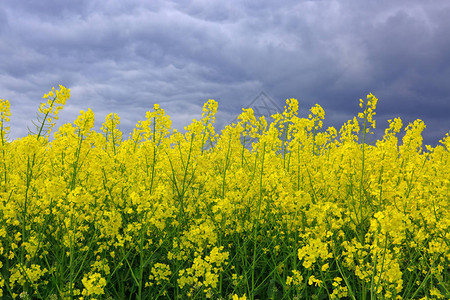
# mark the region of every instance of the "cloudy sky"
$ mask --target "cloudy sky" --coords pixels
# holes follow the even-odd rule
[[[71,98],[62,112],[57,126],[73,121],[81,110],[92,109],[96,114],[96,129],[100,126],[108,112],[117,112],[121,118],[121,130],[128,134],[138,121],[145,119],[145,112],[151,110],[154,103],[159,103],[173,119],[173,128],[181,129],[195,118],[200,118],[202,105],[210,98],[218,101],[217,129],[233,118],[262,90],[283,108],[286,98],[296,98],[300,101],[301,115],[306,116],[309,108],[317,103],[325,109],[327,124],[338,127],[358,113],[358,100],[371,92],[378,98],[377,125],[383,132],[389,118],[401,117],[406,124],[418,118],[426,122],[425,143],[434,146],[450,129],[450,1],[446,0],[373,0],[272,1],[260,0],[238,1],[182,1],[154,0],[150,1],[90,0],[69,1],[49,0],[5,0],[0,2],[0,98],[11,101],[11,140],[26,135],[44,94],[61,84],[71,89]]]

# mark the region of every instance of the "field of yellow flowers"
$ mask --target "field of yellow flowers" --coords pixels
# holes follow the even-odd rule
[[[366,141],[375,127],[374,117],[377,100],[371,93],[360,104],[360,112],[338,131],[334,128],[323,129],[324,110],[318,105],[312,107],[308,118],[298,118],[298,100],[287,99],[284,113],[272,116],[275,120],[269,125],[264,118],[256,119],[251,109],[244,109],[237,124],[228,125],[220,134],[215,133],[214,124],[218,103],[210,99],[204,106],[201,120],[193,120],[184,133],[171,129],[171,120],[159,106],[155,104],[126,139],[119,129],[120,119],[116,114],[108,115],[99,132],[93,130],[95,116],[91,110],[81,111],[76,120],[53,131],[58,114],[70,96],[70,90],[62,86],[45,95],[35,122],[36,130],[24,138],[8,141],[9,101],[0,99],[0,294],[3,299],[331,299],[450,299],[450,135],[446,135],[435,148],[422,145],[423,122],[419,120],[406,126],[401,142],[397,136],[404,128],[401,119],[390,120],[383,138],[371,144]]]

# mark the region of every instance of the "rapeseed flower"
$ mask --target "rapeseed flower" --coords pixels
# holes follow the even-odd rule
[[[374,143],[368,143],[366,137],[375,127],[375,112],[378,100],[371,94],[359,102],[361,111],[339,129],[323,128],[324,108],[314,105],[305,119],[298,116],[299,104],[296,99],[288,99],[283,113],[272,116],[273,122],[255,116],[253,109],[244,109],[236,124],[230,124],[218,135],[213,127],[219,103],[209,99],[203,107],[201,119],[195,120],[182,132],[171,128],[171,119],[157,103],[126,139],[120,129],[120,117],[113,113],[107,116],[99,133],[93,129],[95,116],[91,109],[83,110],[72,123],[61,125],[50,142],[47,131],[70,94],[70,90],[61,87],[46,94],[40,109],[40,132],[11,142],[7,140],[10,102],[0,101],[1,138],[0,157],[0,255],[0,296],[48,298],[162,298],[285,298],[300,299],[328,295],[331,299],[372,297],[401,298],[447,297],[450,253],[448,244],[449,234],[450,135],[446,135],[437,147],[423,146],[422,133],[426,125],[419,119],[406,126],[404,138],[397,137],[404,125],[399,118],[389,121],[383,137]]]

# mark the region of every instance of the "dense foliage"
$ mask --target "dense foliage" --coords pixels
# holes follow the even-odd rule
[[[435,148],[422,146],[423,121],[418,120],[408,125],[401,143],[397,136],[404,126],[399,118],[391,120],[383,138],[372,144],[367,143],[367,137],[375,127],[374,117],[377,100],[372,94],[360,102],[361,112],[338,131],[334,128],[322,129],[323,109],[318,105],[311,108],[309,118],[298,118],[298,100],[288,99],[284,113],[273,116],[270,126],[264,118],[255,119],[252,109],[244,109],[237,124],[228,125],[218,136],[213,125],[218,103],[210,99],[204,106],[202,120],[193,120],[184,133],[171,129],[171,120],[157,104],[125,140],[119,128],[120,120],[116,114],[107,115],[100,132],[94,132],[94,113],[90,110],[82,111],[73,124],[61,125],[50,142],[49,137],[59,112],[70,96],[70,90],[61,86],[46,95],[39,111],[35,132],[14,141],[8,141],[9,102],[1,99],[0,187],[0,293],[4,298],[79,299],[204,299],[375,299],[450,298],[449,252],[450,230],[450,135],[446,135]]]

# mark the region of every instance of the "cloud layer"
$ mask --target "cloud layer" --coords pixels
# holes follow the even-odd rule
[[[445,0],[425,1],[359,1],[355,0],[333,1],[189,1],[147,1],[87,1],[63,2],[54,0],[3,2],[0,13],[0,97],[11,101],[11,138],[27,135],[26,126],[34,119],[41,96],[54,86],[62,84],[72,89],[72,97],[63,111],[59,125],[73,121],[81,110],[93,109],[98,127],[109,112],[117,112],[121,118],[122,130],[127,134],[155,103],[159,103],[172,118],[174,128],[181,128],[200,116],[203,103],[210,99],[219,101],[218,128],[231,119],[263,89],[283,108],[286,98],[298,98],[304,115],[313,104],[320,103],[327,113],[328,125],[339,126],[358,112],[358,99],[371,92],[380,99],[377,116],[380,129],[385,127],[387,119],[399,116],[407,123],[419,118],[426,122],[425,142],[433,145],[450,130],[450,36],[450,2]]]

